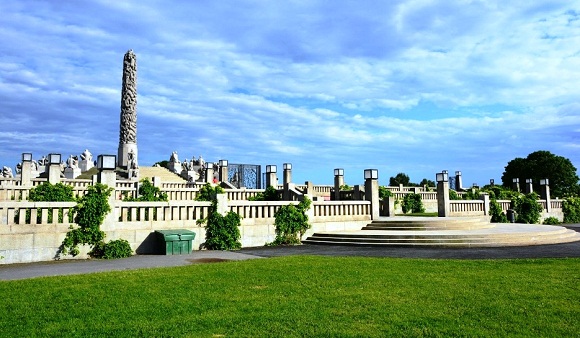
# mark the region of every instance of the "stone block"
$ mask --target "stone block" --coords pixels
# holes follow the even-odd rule
[[[70,179],[74,179],[79,176],[81,175],[81,169],[79,168],[66,168],[64,171],[65,178]]]

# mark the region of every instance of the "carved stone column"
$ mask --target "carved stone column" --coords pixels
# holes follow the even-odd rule
[[[123,68],[122,93],[121,102],[120,125],[120,133],[117,166],[128,169],[129,153],[131,152],[132,159],[136,164],[138,156],[136,135],[137,133],[137,114],[136,110],[137,102],[137,65],[136,56],[131,49],[124,55]]]

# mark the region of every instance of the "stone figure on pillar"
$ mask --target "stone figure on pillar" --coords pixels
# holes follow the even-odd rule
[[[3,166],[2,173],[2,177],[7,178],[13,178],[13,173],[11,168],[6,166]]]
[[[21,174],[22,170],[22,162],[21,164],[20,162],[16,164],[16,174],[19,175]]]
[[[91,162],[93,161],[93,157],[91,153],[88,149],[84,149],[86,150],[80,155],[82,161],[83,160]]]
[[[71,154],[67,160],[66,165],[67,163],[67,168],[71,168],[75,169],[78,168],[78,157],[72,155]]]
[[[48,163],[48,158],[46,156],[42,156],[42,158],[38,160],[38,164],[42,166],[46,166]]]
[[[137,157],[137,114],[136,110],[137,102],[137,65],[136,56],[131,49],[124,55],[123,68],[122,91],[121,103],[120,126],[120,131],[118,155],[118,166],[129,169],[128,158],[129,151],[133,150],[134,156]]]

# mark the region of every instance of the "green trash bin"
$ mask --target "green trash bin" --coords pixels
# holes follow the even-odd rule
[[[160,245],[161,253],[167,255],[174,255],[189,254],[193,251],[192,242],[195,237],[195,233],[189,230],[183,229],[173,229],[171,230],[157,230],[155,231],[158,241]]]

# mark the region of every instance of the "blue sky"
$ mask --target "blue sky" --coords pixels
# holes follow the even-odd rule
[[[293,181],[332,184],[333,168],[344,167],[346,184],[362,184],[364,168],[379,168],[380,184],[387,184],[389,177],[405,171],[415,183],[424,178],[434,180],[435,172],[462,170],[464,185],[484,184],[494,177],[498,182],[508,161],[542,149],[570,159],[577,168],[580,162],[580,3],[571,1],[161,1],[52,1],[5,0],[0,3],[0,165],[15,166],[22,152],[32,152],[35,159],[51,152],[78,155],[87,147],[93,154],[117,153],[123,54],[133,48],[138,61],[138,147],[141,166],[168,159],[175,150],[181,159],[202,156],[207,160],[229,159],[230,163],[271,164],[294,163]]]

